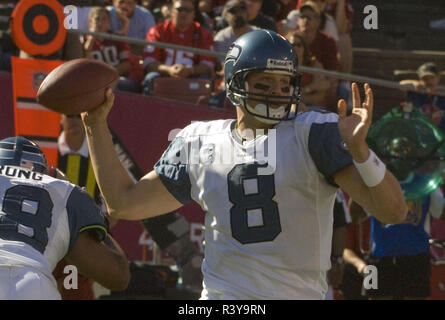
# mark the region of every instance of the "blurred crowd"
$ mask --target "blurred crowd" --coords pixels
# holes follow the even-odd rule
[[[318,0],[314,1],[296,0],[143,0],[110,0],[100,2],[109,6],[97,7],[78,7],[77,13],[78,29],[87,31],[109,33],[142,40],[163,42],[209,50],[225,54],[231,43],[241,35],[257,28],[271,29],[278,32],[292,42],[299,56],[301,64],[306,66],[350,73],[352,72],[352,47],[350,34],[354,12],[346,0]],[[115,67],[121,77],[117,89],[119,90],[154,95],[158,93],[156,83],[158,78],[183,79],[200,79],[211,86],[205,103],[221,108],[224,104],[223,57],[210,57],[179,50],[157,48],[112,40],[102,39],[87,35],[80,37],[68,35],[63,55],[51,57],[66,60],[81,57],[87,57],[101,60]],[[348,99],[350,94],[349,83],[303,73],[302,84],[302,94],[305,104],[330,108],[335,108],[337,98]],[[1,70],[10,70],[10,55],[20,55],[5,31],[1,36],[2,48],[0,66]],[[6,12],[12,9],[13,5],[2,8]],[[21,57],[27,57],[27,53],[20,53]]]

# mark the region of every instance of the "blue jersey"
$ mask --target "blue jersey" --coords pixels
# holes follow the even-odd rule
[[[430,209],[430,194],[420,200],[407,202],[409,210],[406,220],[400,224],[390,225],[385,225],[374,217],[371,217],[371,235],[372,255],[376,257],[391,257],[415,255],[428,252],[429,248],[429,236],[424,228],[426,216]]]
[[[10,166],[0,166],[0,265],[27,266],[34,268],[52,278],[52,272],[58,262],[74,247],[81,232],[88,230],[97,230],[100,241],[106,234],[106,226],[104,217],[90,196],[82,189],[68,182],[56,179],[40,173],[31,171],[25,168]]]

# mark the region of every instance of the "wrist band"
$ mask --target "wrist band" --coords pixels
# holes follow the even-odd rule
[[[357,163],[354,159],[353,162],[364,182],[368,187],[374,187],[378,185],[383,179],[385,175],[386,171],[386,167],[384,163],[380,160],[374,152],[370,148],[370,156],[366,161],[362,163]]]

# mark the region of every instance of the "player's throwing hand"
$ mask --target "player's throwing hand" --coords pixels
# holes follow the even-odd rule
[[[111,88],[108,88],[105,93],[106,97],[105,101],[95,109],[85,112],[81,113],[82,119],[86,124],[92,124],[102,122],[106,122],[109,113],[114,103],[114,99],[115,97],[113,92]]]

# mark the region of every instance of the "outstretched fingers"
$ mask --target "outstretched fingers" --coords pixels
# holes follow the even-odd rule
[[[354,81],[351,85],[352,96],[353,108],[353,109],[362,107],[361,106],[361,100],[359,91],[358,86]]]
[[[347,105],[345,100],[344,99],[340,99],[338,102],[338,112],[339,120],[346,118],[347,112]]]
[[[363,104],[363,108],[367,109],[368,113],[368,121],[371,122],[373,111],[374,101],[373,92],[369,84],[367,83],[366,82],[364,86],[365,92],[365,101]]]

